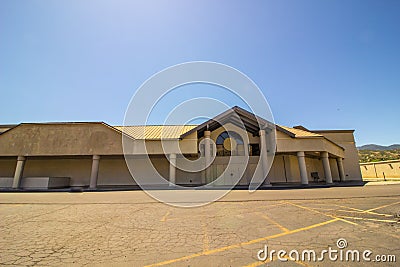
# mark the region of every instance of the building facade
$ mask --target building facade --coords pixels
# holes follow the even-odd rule
[[[148,158],[158,173],[169,184],[185,186],[199,186],[212,183],[213,186],[226,186],[237,180],[239,186],[248,186],[258,166],[266,166],[266,162],[270,161],[270,167],[261,172],[263,185],[324,183],[328,184],[362,180],[356,147],[352,130],[324,130],[312,131],[300,126],[291,128],[272,124],[255,116],[251,113],[239,107],[235,107],[200,125],[140,126],[111,126],[103,122],[35,123],[23,123],[16,125],[0,125],[0,188],[19,189],[77,187],[86,187],[92,189],[111,187],[117,188],[138,186],[132,176],[132,169],[148,175],[151,181],[151,172],[147,172],[144,162]],[[185,171],[179,168],[181,163],[188,160],[199,161],[210,167],[196,172]],[[126,151],[122,139],[132,142],[132,151]],[[132,155],[132,166],[128,166],[124,156],[124,152]],[[243,158],[246,158],[246,165],[241,169]]]

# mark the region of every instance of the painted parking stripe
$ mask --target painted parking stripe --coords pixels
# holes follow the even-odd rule
[[[329,224],[334,222],[341,221],[340,217],[334,219],[315,224],[305,227],[299,228],[285,232],[281,233],[252,240],[223,247],[193,254],[189,255],[179,258],[169,260],[153,264],[147,265],[147,267],[154,266],[161,266],[171,264],[182,261],[192,259],[197,257],[210,255],[221,252],[249,245],[276,238],[292,234],[308,230]]]
[[[400,222],[393,220],[378,219],[368,218],[355,217],[347,216],[339,216],[342,218],[358,220],[376,221],[379,222],[396,223],[400,223]]]
[[[290,205],[295,206],[299,208],[300,208],[316,213],[321,214],[328,217],[340,220],[347,223],[354,225],[358,225],[358,224],[341,218],[328,214],[324,213],[314,209],[304,206],[296,204],[290,202],[284,201],[286,203]]]
[[[287,228],[283,226],[268,216],[259,212],[257,214],[271,223],[275,225],[281,230],[284,232],[288,232],[291,231]]]

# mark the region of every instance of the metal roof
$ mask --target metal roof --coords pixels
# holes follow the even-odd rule
[[[135,139],[157,140],[162,139],[179,139],[183,134],[191,132],[199,125],[149,125],[147,126],[111,126]],[[280,127],[286,132],[290,133],[290,136],[296,138],[323,137],[323,135],[311,132],[293,128],[279,125],[277,125],[278,131]]]
[[[307,131],[299,129],[288,127],[280,125],[278,126],[289,132],[293,134],[294,136],[292,137],[298,138],[319,137],[323,137],[323,135]]]
[[[157,140],[164,139],[179,139],[183,133],[185,133],[191,130],[198,125],[149,125],[147,126],[112,126],[127,135],[135,139]]]

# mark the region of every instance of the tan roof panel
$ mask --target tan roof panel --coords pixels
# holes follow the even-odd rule
[[[17,126],[17,124],[13,124],[15,125],[0,125],[0,134],[13,128]]]
[[[179,139],[181,135],[195,128],[198,125],[148,125],[146,126],[114,126],[116,129],[121,131],[135,139],[157,140],[164,139]],[[284,126],[279,126],[289,132],[293,134],[296,138],[319,137],[323,137],[323,135],[311,132]]]
[[[303,138],[310,137],[323,137],[323,135],[307,131],[299,129],[283,126],[279,125],[280,127],[289,132],[295,135],[296,138],[300,138],[305,137]]]
[[[147,126],[115,126],[113,127],[136,139],[156,140],[165,139],[179,139],[182,134],[187,132],[196,127],[198,125],[149,125]]]

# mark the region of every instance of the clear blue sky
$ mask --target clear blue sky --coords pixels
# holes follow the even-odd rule
[[[284,1],[73,1],[11,1],[1,0],[0,5],[0,87],[1,93],[0,124],[51,121],[103,121],[113,124],[122,124],[125,110],[133,93],[150,76],[168,66],[194,60],[215,61],[229,65],[245,73],[259,85],[269,102],[277,123],[289,126],[301,124],[310,129],[355,129],[357,144],[376,143],[386,145],[400,142],[400,1],[388,0]]]

